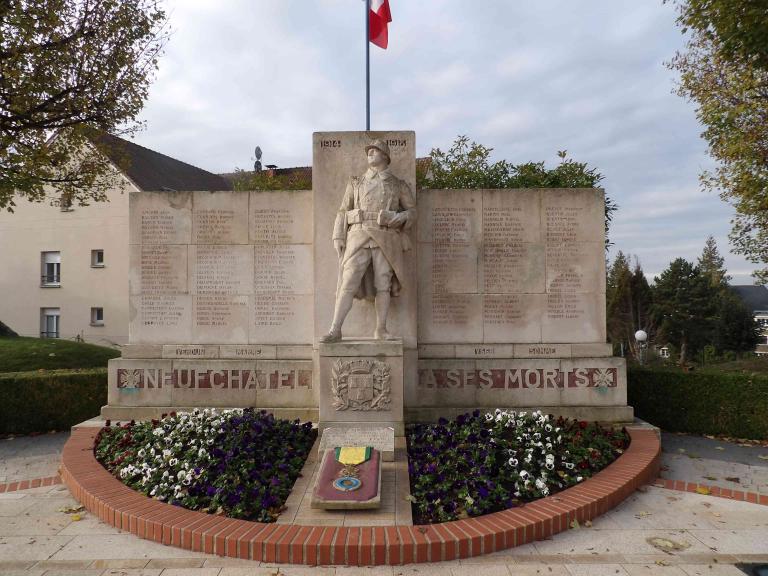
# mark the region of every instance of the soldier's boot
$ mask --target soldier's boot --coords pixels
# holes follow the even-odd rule
[[[376,328],[374,334],[375,339],[380,340],[390,340],[394,338],[387,332],[386,324],[390,303],[391,296],[389,290],[384,290],[382,291],[377,291],[375,300],[376,318]]]
[[[320,342],[327,343],[339,342],[342,338],[341,328],[346,317],[352,306],[354,298],[354,292],[341,291],[337,298],[335,306],[334,315],[331,327],[328,333],[320,338]]]

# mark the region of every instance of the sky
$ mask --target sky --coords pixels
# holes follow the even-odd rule
[[[697,178],[702,170],[712,168],[693,104],[674,94],[677,75],[664,66],[685,43],[675,23],[675,7],[660,0],[549,0],[534,2],[503,0],[390,0],[389,49],[371,48],[371,129],[416,131],[417,156],[427,156],[432,148],[448,149],[459,134],[493,149],[492,160],[505,159],[514,164],[541,160],[554,168],[559,150],[566,150],[570,158],[599,169],[607,195],[620,206],[610,231],[612,260],[617,250],[636,256],[651,280],[679,256],[695,262],[708,236],[714,235],[734,284],[751,284],[754,265],[729,252],[727,237],[733,210],[715,194],[702,191]],[[216,173],[252,168],[256,144],[263,150],[262,163],[286,167],[311,165],[313,131],[365,130],[365,3],[361,0],[165,0],[172,32],[141,118],[147,127],[134,138],[139,144]]]

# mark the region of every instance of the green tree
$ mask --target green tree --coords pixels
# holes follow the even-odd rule
[[[417,186],[421,188],[442,189],[487,189],[510,188],[596,188],[603,177],[596,169],[567,158],[567,151],[559,151],[560,164],[554,168],[547,169],[544,162],[531,162],[515,165],[503,160],[492,162],[490,158],[493,149],[471,141],[467,136],[458,136],[447,153],[438,148],[433,148],[430,153],[430,161],[424,169],[417,170]],[[605,220],[606,248],[610,245],[608,234],[611,220],[618,207],[606,194],[605,201]]]
[[[726,351],[741,352],[753,352],[760,340],[760,328],[751,311],[734,292],[726,288],[720,293],[717,304],[717,313],[713,339],[713,347],[721,354]]]
[[[707,278],[702,275],[699,268],[682,258],[677,258],[655,280],[652,292],[653,296],[652,317],[658,329],[658,335],[662,342],[671,344],[679,353],[679,363],[684,366],[692,355],[711,341],[717,309],[717,292],[710,285]]]
[[[651,297],[650,288],[638,260],[631,270],[629,258],[619,251],[608,271],[606,290],[607,326],[608,338],[613,344],[615,349],[626,350],[628,354],[637,359],[640,355],[639,345],[634,337],[636,331],[642,329],[652,336],[653,326],[650,315]]]
[[[15,196],[34,201],[42,201],[50,189],[69,202],[85,203],[104,199],[107,188],[115,183],[116,177],[107,158],[98,152],[106,144],[97,137],[99,133],[130,134],[140,127],[136,119],[147,97],[149,85],[157,68],[157,59],[168,37],[166,16],[157,0],[0,0],[0,207],[12,211]]]
[[[232,185],[234,190],[238,191],[261,190],[310,190],[312,187],[312,175],[311,170],[296,170],[281,174],[275,174],[269,171],[247,171],[237,168],[232,179]]]
[[[731,278],[727,274],[724,266],[725,260],[720,254],[714,237],[710,235],[707,239],[701,255],[698,259],[697,263],[703,276],[707,278],[710,284],[714,288],[722,288],[726,287]]]
[[[707,141],[710,155],[719,163],[714,172],[704,171],[700,177],[704,188],[719,191],[722,198],[732,204],[736,211],[729,237],[735,251],[762,268],[753,273],[760,283],[768,282],[768,214],[768,12],[764,0],[671,0],[678,8],[677,22],[684,32],[689,34],[685,52],[679,52],[669,64],[670,68],[680,73],[679,95],[695,102],[697,117],[705,128],[702,137]]]

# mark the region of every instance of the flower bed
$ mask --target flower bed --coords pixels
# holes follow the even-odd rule
[[[437,424],[420,424],[407,427],[411,496],[415,524],[424,524],[449,521],[495,512],[549,495],[574,485],[591,476],[615,460],[630,443],[626,430],[616,430],[577,420],[556,419],[538,412],[530,413],[498,410],[481,416],[479,411],[459,416],[453,422],[441,418]]]
[[[165,502],[194,510],[261,522],[272,522],[276,519],[300,472],[317,435],[311,424],[276,419],[268,412],[243,409],[218,411],[206,409],[187,413],[173,413],[161,420],[139,423],[131,422],[122,426],[108,426],[99,433],[95,445],[95,454],[101,464],[126,484],[144,494]]]

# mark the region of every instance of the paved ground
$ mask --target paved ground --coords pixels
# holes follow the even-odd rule
[[[670,479],[683,480],[724,488],[737,489],[768,495],[768,447],[741,445],[700,437],[676,434],[662,433],[663,464],[665,468],[661,471],[661,477]]]
[[[150,543],[107,526],[82,510],[63,485],[0,494],[0,575],[18,574],[31,575],[213,576],[322,575],[461,575],[484,576],[540,575],[561,576],[642,575],[697,576],[742,575],[734,565],[740,562],[768,562],[768,507],[653,487],[635,493],[620,506],[592,523],[540,542],[473,560],[401,567],[358,568],[306,567],[261,564],[215,557]],[[665,477],[720,485],[721,481],[736,485],[723,474],[738,474],[740,485],[752,491],[767,492],[768,461],[758,457],[768,455],[768,448],[748,448],[715,441],[712,445],[697,438],[663,435]],[[9,480],[24,479],[23,473],[34,470],[36,475],[47,476],[56,471],[57,451],[65,441],[64,434],[0,441],[0,468]],[[683,473],[692,477],[675,477]]]
[[[69,437],[69,432],[60,432],[35,436],[25,436],[0,439],[0,484],[34,478],[53,476],[57,474],[61,450]]]

